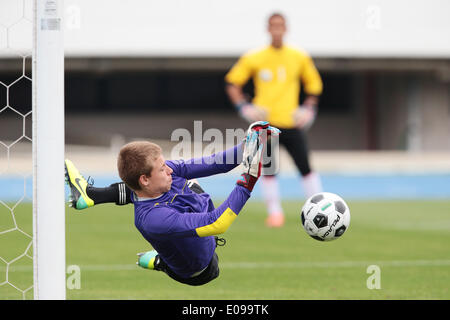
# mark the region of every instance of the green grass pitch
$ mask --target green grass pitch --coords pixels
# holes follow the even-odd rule
[[[356,201],[348,202],[351,212],[351,222],[349,230],[340,239],[330,242],[319,242],[309,237],[301,226],[299,214],[302,202],[283,202],[287,217],[285,227],[278,229],[265,228],[264,221],[266,215],[263,203],[250,200],[231,227],[223,236],[227,241],[226,246],[217,248],[220,262],[220,277],[204,286],[192,287],[177,283],[161,272],[140,269],[135,265],[137,252],[151,249],[149,245],[134,227],[133,206],[101,205],[81,212],[66,208],[67,265],[79,265],[81,272],[81,289],[67,290],[67,299],[276,299],[450,299],[450,201]],[[0,235],[0,256],[6,261],[10,261],[25,251],[30,240],[19,231]],[[32,261],[25,256],[10,265],[7,280],[23,289],[32,285]],[[20,204],[15,211],[16,223],[26,234],[31,234],[31,204]],[[370,274],[366,272],[369,265],[379,265],[381,289],[368,289],[366,284]],[[22,294],[8,284],[0,287],[0,299],[22,299]],[[0,212],[0,225],[3,231],[12,226],[7,211],[3,208]],[[6,280],[6,264],[0,259],[0,284]],[[25,294],[25,298],[32,298],[32,289]]]

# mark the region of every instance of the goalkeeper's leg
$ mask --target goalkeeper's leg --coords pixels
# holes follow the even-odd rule
[[[323,191],[320,177],[318,173],[313,171],[310,165],[309,156],[309,151],[307,142],[305,134],[302,130],[294,129],[289,129],[291,130],[286,130],[286,134],[284,135],[282,140],[286,149],[291,156],[295,163],[302,177],[303,188],[305,193],[305,197],[308,198],[313,195],[319,192]]]
[[[277,150],[279,148],[278,144],[272,143],[268,143],[267,148],[267,156],[270,161],[266,161],[263,167],[263,173],[261,187],[268,214],[265,222],[266,226],[273,228],[282,227],[286,221],[281,203],[279,183],[276,175],[279,164],[278,154],[272,153],[273,150]]]
[[[69,205],[75,209],[80,210],[104,203],[114,203],[117,205],[125,205],[131,203],[131,189],[127,187],[125,183],[123,182],[114,183],[107,187],[95,187],[91,184],[82,176],[74,165],[70,160],[65,160],[65,173],[66,181],[70,188],[70,196]],[[187,186],[194,192],[199,194],[204,192],[204,191],[199,184],[196,179],[188,181]]]

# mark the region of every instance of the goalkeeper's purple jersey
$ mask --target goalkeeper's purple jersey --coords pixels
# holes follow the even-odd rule
[[[238,214],[250,196],[250,192],[244,187],[236,185],[227,200],[216,209],[208,193],[198,194],[190,190],[187,186],[188,179],[198,178],[228,172],[239,164],[242,151],[240,144],[234,148],[218,154],[200,159],[192,159],[188,161],[166,161],[167,165],[173,169],[171,189],[156,199],[137,201],[133,193],[132,198],[135,209],[135,225],[144,237],[153,247],[158,252],[160,256],[176,274],[183,278],[187,278],[207,267],[212,258],[216,247],[214,235],[223,233]],[[224,159],[228,159],[228,165]]]

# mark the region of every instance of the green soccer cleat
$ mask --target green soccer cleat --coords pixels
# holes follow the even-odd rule
[[[89,185],[87,180],[82,176],[74,165],[70,160],[66,159],[65,162],[65,179],[70,188],[69,205],[70,206],[78,210],[86,209],[86,208],[94,206],[94,201],[87,195],[86,190],[87,186]]]
[[[159,257],[157,257],[158,253],[155,249],[150,251],[136,254],[138,255],[138,260],[136,264],[143,268],[148,269],[154,270],[159,260]]]

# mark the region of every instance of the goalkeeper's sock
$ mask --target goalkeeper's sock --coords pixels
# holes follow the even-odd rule
[[[281,205],[278,180],[275,176],[263,176],[261,183],[262,191],[268,212],[269,215],[278,215],[283,214],[283,210]]]
[[[93,200],[95,204],[108,203],[114,203],[117,205],[123,205],[131,203],[131,190],[122,182],[112,184],[108,187],[96,188],[98,187],[89,186],[86,188],[86,192],[89,197]]]
[[[315,194],[323,191],[320,176],[315,172],[311,172],[306,175],[302,177],[302,182],[306,198],[308,198]]]

